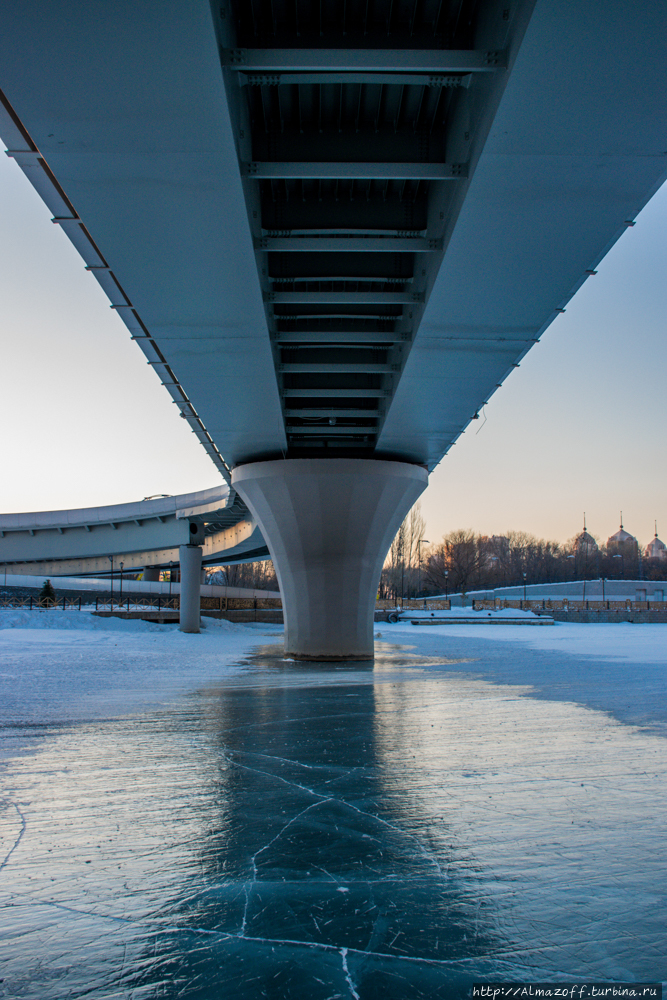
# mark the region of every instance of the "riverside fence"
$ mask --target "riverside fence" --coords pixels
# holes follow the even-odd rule
[[[511,609],[550,615],[558,620],[587,622],[640,621],[667,622],[667,602],[622,600],[618,601],[571,600],[564,598],[555,600],[515,599],[471,600],[470,605],[475,612]],[[176,613],[181,609],[179,596],[170,597],[159,595],[153,598],[127,596],[121,600],[104,595],[96,596],[94,601],[90,595],[51,599],[34,596],[0,596],[0,609],[16,609],[50,611],[94,611],[108,614],[164,612]],[[201,611],[216,617],[244,612],[242,621],[250,613],[265,612],[277,613],[282,611],[282,601],[278,598],[251,598],[201,597]],[[377,600],[376,615],[382,617],[392,611],[429,610],[453,610],[451,600],[430,601],[422,599],[405,599],[398,608],[395,603],[387,600]]]

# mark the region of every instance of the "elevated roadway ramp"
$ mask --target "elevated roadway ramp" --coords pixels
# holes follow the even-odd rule
[[[201,549],[203,566],[268,559],[269,553],[259,528],[242,500],[227,484],[223,483],[208,490],[123,504],[89,508],[0,515],[0,573],[51,576],[108,575],[112,556],[116,572],[122,560],[126,572],[167,568],[180,562],[180,546],[195,543]]]

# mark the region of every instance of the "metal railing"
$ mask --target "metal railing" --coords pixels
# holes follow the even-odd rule
[[[122,601],[114,599],[96,598],[95,605],[95,611],[115,612],[136,612],[153,611],[162,612],[169,611],[178,612],[180,608],[180,600],[178,596],[170,598],[159,595],[156,599],[146,598],[127,598]]]
[[[42,610],[59,610],[63,611],[72,610],[80,610],[88,605],[83,604],[83,598],[62,598],[54,599],[34,597],[11,597],[9,598],[0,598],[0,608],[11,609]]]
[[[94,603],[90,600],[85,600],[81,597],[75,598],[61,598],[53,599],[34,597],[18,597],[0,598],[0,608],[8,609],[78,611],[85,610],[106,611],[121,611],[125,612],[136,611],[179,611],[180,602],[178,597],[169,598],[158,595],[156,599],[146,598],[128,598],[121,600],[96,596]]]

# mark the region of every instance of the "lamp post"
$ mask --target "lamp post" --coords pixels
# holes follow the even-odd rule
[[[495,592],[497,588],[498,584],[498,580],[497,575],[499,559],[495,556],[489,557],[489,561],[492,565],[492,571],[493,569],[491,580],[492,587],[490,588],[494,590],[494,600],[496,596]]]
[[[422,538],[418,540],[417,546],[418,548],[418,596],[421,596],[421,574],[422,562],[421,545],[425,543],[426,545],[431,543],[427,540]]]
[[[523,579],[523,595],[524,603],[526,600],[526,586],[527,574],[525,571],[522,573]]]
[[[110,563],[110,593],[111,595],[110,600],[112,610],[113,608],[113,555],[108,556]]]
[[[120,563],[120,581],[119,598],[119,602],[121,606],[123,601],[122,595],[123,573],[124,562],[122,560]]]
[[[444,572],[445,579],[446,593],[446,601],[448,598],[448,581],[449,571],[447,568]]]

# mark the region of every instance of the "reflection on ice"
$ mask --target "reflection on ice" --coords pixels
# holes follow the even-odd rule
[[[381,645],[374,665],[285,663],[278,647],[266,647],[247,657],[239,672],[161,710],[54,731],[35,754],[10,761],[3,784],[1,877],[7,948],[0,997],[253,998],[447,998],[465,996],[473,979],[660,979],[663,965],[661,897],[664,892],[665,741],[578,706],[526,697],[529,689],[489,684],[466,673],[466,661],[421,656],[410,647]]]

